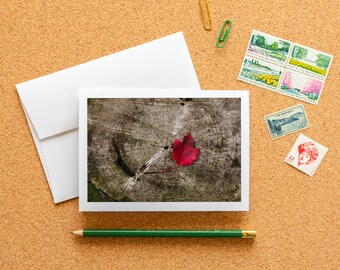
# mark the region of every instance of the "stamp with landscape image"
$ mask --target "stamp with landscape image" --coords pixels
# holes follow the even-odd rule
[[[311,127],[310,126],[303,104],[298,105],[294,106],[269,115],[265,116],[265,121],[267,125],[270,135],[273,140],[284,136],[303,129]]]
[[[271,36],[271,35],[254,30],[252,33],[247,50],[247,53],[254,54],[265,58],[268,60],[270,60],[284,64],[287,59],[291,45],[290,42],[277,37]]]
[[[249,140],[248,95],[246,91],[209,91],[191,92],[190,97],[184,96],[186,91],[152,89],[116,91],[101,91],[97,89],[81,96],[80,117],[80,211],[225,211],[236,210],[240,211],[248,209],[249,153]]]
[[[279,83],[283,68],[267,62],[263,60],[257,59],[250,56],[246,55],[242,66],[240,72],[238,79],[270,90],[276,91]]]
[[[322,52],[303,46],[295,44],[293,47],[289,60],[289,65],[299,70],[301,70],[324,77],[326,76],[330,67],[332,60],[332,56]]]
[[[275,91],[282,94],[316,105],[318,103],[325,80],[330,68],[333,56],[327,54],[313,49],[290,42],[268,34],[253,30],[246,52],[238,79],[260,87]]]
[[[306,75],[301,73],[289,70],[285,70],[282,82],[279,89],[279,93],[281,93],[297,99],[302,100],[315,105],[318,103],[324,84],[324,82],[315,78]]]

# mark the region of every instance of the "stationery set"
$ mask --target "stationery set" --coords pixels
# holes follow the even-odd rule
[[[219,90],[201,91],[200,87],[183,34],[179,32],[141,45],[16,85],[21,102],[55,203],[59,203],[79,196],[79,211],[249,211],[249,101],[248,90]],[[245,82],[316,105],[319,101],[332,61],[331,55],[259,31],[253,30],[249,41],[238,79]],[[304,105],[298,104],[263,117],[271,138],[275,140],[311,126]],[[284,161],[312,177],[328,149],[301,133]],[[255,231],[141,231],[93,230],[85,229],[73,233],[82,236],[150,236],[231,237],[254,238]],[[233,22],[225,20],[216,42],[217,49],[224,48]],[[210,32],[212,28],[210,9],[207,2],[199,1],[204,28]]]

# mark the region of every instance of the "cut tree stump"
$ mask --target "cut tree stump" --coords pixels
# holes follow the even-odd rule
[[[88,99],[88,181],[91,181],[104,201],[138,201],[159,202],[202,201],[241,201],[241,142],[240,138],[241,126],[241,100],[237,98],[192,99],[144,98],[116,99],[103,98],[99,99]],[[198,158],[192,165],[169,170],[177,165],[172,158],[172,144],[175,137],[182,141],[183,137],[190,132],[195,142],[195,147],[201,149]]]

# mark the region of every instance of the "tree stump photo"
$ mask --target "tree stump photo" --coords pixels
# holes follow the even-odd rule
[[[241,201],[241,98],[88,98],[88,202],[104,201],[145,202],[218,202]]]

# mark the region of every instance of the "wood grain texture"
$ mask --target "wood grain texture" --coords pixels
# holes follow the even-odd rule
[[[0,8],[0,94],[0,182],[0,265],[2,269],[228,269],[338,269],[339,232],[335,230],[338,222],[339,195],[338,182],[340,178],[338,159],[340,155],[339,139],[335,132],[339,127],[339,32],[340,16],[338,0],[309,1],[305,0],[273,1],[210,1],[213,31],[204,31],[197,1],[163,1],[159,0],[127,1],[122,0],[110,1],[53,1],[24,0],[20,1],[2,1]],[[250,212],[244,213],[78,213],[78,199],[54,205],[14,84],[18,83],[137,45],[183,30],[202,89],[250,89],[251,175]],[[313,179],[282,162],[299,134],[271,141],[263,119],[264,115],[295,105],[297,100],[237,81],[239,71],[252,28],[335,55],[334,60],[318,106],[304,103],[311,125],[302,133],[330,148]],[[256,229],[258,234],[255,242],[236,239],[75,239],[69,232],[83,227],[160,229],[165,228],[192,229]],[[224,50],[215,49],[215,41],[224,19],[232,19],[233,27]],[[43,233],[44,229],[50,230],[50,234]]]
[[[241,98],[220,99],[184,98],[132,99],[116,99],[88,99],[88,180],[95,187],[88,190],[88,201],[135,201],[166,202],[187,201],[208,201],[230,202],[241,201]],[[196,161],[189,166],[178,167],[172,156],[174,138],[184,138],[188,133],[192,135],[195,147],[199,149],[199,155]],[[97,198],[93,198],[92,193],[98,193]]]

